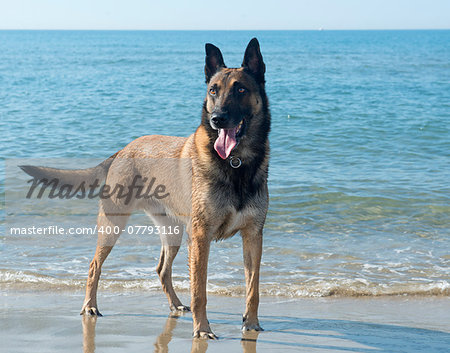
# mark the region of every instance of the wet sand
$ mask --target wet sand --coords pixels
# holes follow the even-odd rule
[[[216,341],[192,340],[191,314],[177,316],[169,315],[166,299],[162,293],[127,292],[121,293],[104,292],[99,294],[100,310],[104,316],[97,318],[79,316],[83,293],[53,292],[44,291],[24,292],[7,290],[2,293],[0,330],[1,352],[129,352],[267,352],[444,352],[450,349],[450,298],[439,297],[329,298],[307,299],[292,299],[268,297],[261,297],[260,320],[265,331],[259,334],[253,332],[242,334],[239,327],[245,299],[236,297],[210,296],[208,304],[209,319],[213,330],[220,338]],[[188,297],[182,297],[186,303]]]

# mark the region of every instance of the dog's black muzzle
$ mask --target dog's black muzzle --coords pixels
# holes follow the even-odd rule
[[[236,115],[237,116],[233,115],[230,114],[226,111],[214,111],[211,113],[210,120],[210,124],[212,128],[216,130],[223,129],[228,129],[236,127],[240,122],[243,119]]]
[[[213,128],[216,129],[229,128],[229,116],[228,112],[220,111],[214,111],[211,115],[210,119],[210,123]]]

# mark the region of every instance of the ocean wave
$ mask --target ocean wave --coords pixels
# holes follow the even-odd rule
[[[321,280],[311,281],[301,284],[275,283],[261,283],[260,288],[260,294],[264,296],[299,298],[344,297],[371,297],[394,296],[450,296],[450,283],[444,280],[425,283],[412,282],[387,284],[383,283],[373,283],[363,279],[342,279],[325,281]],[[77,290],[84,290],[85,279],[77,278],[61,278],[20,271],[11,271],[0,271],[0,289],[5,290],[50,290],[54,291]],[[133,280],[117,279],[101,279],[99,285],[99,289],[116,292],[123,291],[162,291],[159,279],[155,278],[146,280],[140,279]],[[227,285],[212,283],[208,283],[208,294],[230,296],[245,296],[245,287],[240,285]],[[189,292],[189,280],[174,280],[174,288],[180,292]]]

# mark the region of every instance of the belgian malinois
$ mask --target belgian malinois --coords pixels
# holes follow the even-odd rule
[[[211,241],[228,238],[240,232],[242,238],[246,283],[246,308],[243,318],[242,330],[262,330],[258,320],[259,292],[259,276],[262,247],[263,228],[268,207],[268,178],[270,114],[265,88],[265,67],[258,42],[255,37],[248,43],[241,68],[226,68],[220,49],[211,44],[206,44],[205,72],[207,89],[202,111],[201,123],[194,134],[186,138],[180,137],[151,135],[138,138],[96,167],[80,170],[68,170],[30,166],[21,166],[24,171],[39,180],[57,180],[59,184],[91,185],[94,181],[110,185],[133,186],[136,190],[146,180],[154,178],[164,183],[168,197],[157,197],[126,199],[117,194],[101,199],[97,221],[98,229],[110,229],[98,234],[97,248],[89,269],[85,299],[81,314],[100,315],[97,305],[97,288],[102,265],[113,247],[133,210],[143,209],[157,225],[168,227],[184,226],[189,238],[189,262],[191,301],[190,308],[183,305],[173,289],[172,280],[172,264],[181,244],[182,232],[162,238],[162,246],[157,272],[172,310],[193,311],[193,337],[215,338],[207,319],[206,306],[207,265]],[[136,182],[137,174],[141,181]]]

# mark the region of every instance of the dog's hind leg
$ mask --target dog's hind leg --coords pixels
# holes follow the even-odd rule
[[[98,284],[101,272],[102,265],[111,251],[125,226],[130,214],[118,210],[114,210],[110,207],[105,207],[107,201],[103,200],[100,204],[100,207],[97,222],[97,226],[98,238],[96,250],[94,257],[90,264],[86,288],[86,294],[82,309],[80,314],[94,315],[101,316],[97,304],[97,294]]]
[[[172,267],[173,261],[179,250],[179,246],[172,246],[162,245],[161,249],[161,253],[158,265],[156,270],[159,276],[162,286],[164,292],[168,298],[169,306],[172,311],[190,311],[190,307],[183,305],[174,290],[172,280]]]
[[[181,244],[183,233],[183,225],[175,220],[172,219],[163,213],[156,214],[154,213],[149,215],[154,222],[161,239],[161,249],[160,258],[156,270],[161,282],[163,290],[168,299],[169,304],[171,311],[190,311],[189,307],[182,304],[173,287],[172,278],[172,264],[179,250]]]

